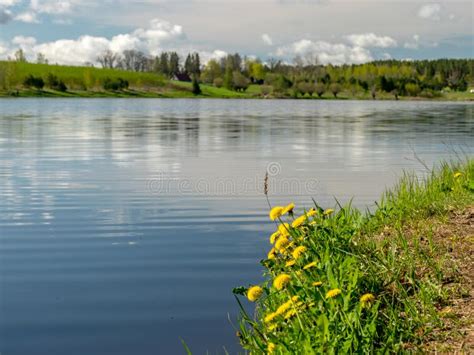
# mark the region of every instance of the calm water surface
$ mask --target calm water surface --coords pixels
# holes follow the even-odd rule
[[[184,352],[179,339],[183,338],[195,353],[222,353],[224,347],[233,354],[239,350],[229,318],[235,319],[237,305],[231,293],[233,287],[259,281],[261,272],[258,262],[268,251],[268,236],[273,227],[267,220],[267,206],[262,191],[263,175],[269,169],[271,198],[273,204],[295,201],[300,207],[310,207],[312,197],[325,206],[334,206],[334,196],[344,202],[353,197],[356,205],[370,208],[386,186],[390,186],[405,168],[423,172],[423,167],[414,157],[414,152],[430,166],[444,158],[453,158],[453,150],[474,154],[473,104],[405,102],[240,101],[226,100],[96,100],[27,99],[0,101],[0,351],[2,355],[45,354],[172,354]]]

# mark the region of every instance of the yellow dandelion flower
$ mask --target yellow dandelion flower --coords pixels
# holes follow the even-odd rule
[[[277,309],[275,313],[278,315],[281,315],[285,313],[291,306],[291,302],[285,302],[284,304],[280,305]]]
[[[291,280],[291,277],[287,274],[280,274],[280,275],[276,277],[273,283],[273,285],[277,290],[281,290],[287,286]]]
[[[272,208],[269,214],[270,219],[273,221],[274,221],[280,217],[282,216],[282,214],[284,207],[280,206],[275,206],[277,207]]]
[[[263,289],[259,286],[254,286],[250,288],[249,289],[247,293],[247,297],[249,301],[254,302],[258,300],[262,295],[263,293]]]
[[[454,178],[456,179],[463,175],[461,172],[457,172],[454,174]]]
[[[270,324],[267,328],[270,332],[274,331],[278,326],[278,324],[274,323],[272,324]]]
[[[290,244],[290,242],[287,238],[283,238],[283,237],[278,239],[275,245],[275,249],[281,252],[282,251]]]
[[[283,223],[278,226],[278,231],[282,237],[287,236],[289,235],[289,231],[290,225],[287,223]]]
[[[306,270],[316,266],[317,264],[317,262],[315,261],[312,262],[304,266],[303,269]]]
[[[296,261],[295,260],[291,260],[287,262],[286,262],[285,266],[288,267],[294,266],[296,263]]]
[[[318,211],[314,209],[311,209],[306,215],[306,216],[311,217],[312,217],[318,214]]]
[[[320,281],[316,281],[318,282],[314,282],[313,281],[312,286],[317,287],[321,286],[322,284],[322,282]]]
[[[287,312],[286,313],[284,317],[285,319],[289,319],[296,315],[297,311],[296,313],[296,310],[292,309]]]
[[[300,257],[306,252],[307,248],[303,246],[300,246],[296,248],[295,249],[292,254],[292,255],[294,259],[298,259]]]
[[[302,215],[293,221],[291,225],[293,228],[297,228],[303,224],[306,220],[307,219],[306,215]]]
[[[276,349],[276,345],[274,343],[270,342],[269,342],[267,346],[267,350],[268,354],[270,354],[274,353],[275,349]]]
[[[326,299],[333,298],[341,294],[342,291],[340,289],[336,288],[337,289],[333,289],[327,292],[325,297]]]
[[[268,259],[275,259],[276,255],[276,251],[275,248],[272,248],[269,252],[267,256]]]
[[[274,244],[277,239],[280,235],[280,232],[278,231],[274,232],[270,237],[270,243],[273,244]]]
[[[332,209],[329,209],[325,210],[323,214],[326,216],[327,216],[333,213],[335,211]]]
[[[375,300],[375,296],[373,294],[369,293],[368,293],[361,296],[360,301],[363,306],[367,305],[371,303]]]
[[[282,212],[282,215],[284,215],[288,213],[292,213],[295,207],[295,204],[293,203],[288,204],[286,207],[285,206]]]
[[[266,323],[269,323],[273,321],[278,315],[276,312],[273,312],[269,314],[264,318],[264,322]]]
[[[291,301],[295,302],[299,300],[300,297],[297,295],[295,297],[294,295],[291,299]]]

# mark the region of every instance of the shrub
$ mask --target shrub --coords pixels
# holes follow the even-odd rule
[[[341,88],[340,84],[334,83],[330,85],[329,89],[334,96],[336,99],[338,94],[339,93],[341,92]]]
[[[251,81],[239,72],[238,71],[234,71],[233,74],[233,86],[234,90],[239,91],[246,91]]]
[[[46,79],[46,85],[50,88],[58,91],[65,92],[67,91],[67,87],[63,81],[59,79],[56,75],[49,73]]]
[[[223,79],[219,77],[214,79],[213,84],[215,87],[220,88],[223,86]]]
[[[198,81],[196,75],[193,75],[192,87],[192,91],[194,95],[200,95],[202,92]]]
[[[417,96],[420,92],[420,87],[416,84],[412,83],[408,83],[405,85],[405,89],[408,94],[408,95],[413,96]]]
[[[315,91],[318,96],[319,97],[321,98],[323,94],[324,94],[326,90],[326,86],[322,83],[317,83],[315,86]]]
[[[45,85],[44,80],[40,77],[35,77],[32,75],[30,75],[26,77],[23,83],[24,86],[27,87],[33,87],[39,90],[43,89]]]
[[[129,82],[120,78],[113,80],[109,78],[106,78],[103,83],[103,87],[105,90],[109,90],[116,91],[126,89],[129,87]]]
[[[262,85],[261,84],[260,89],[262,96],[266,96],[270,95],[273,91],[273,87],[269,85]]]

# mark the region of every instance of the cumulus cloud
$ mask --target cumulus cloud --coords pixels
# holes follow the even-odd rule
[[[351,46],[340,43],[332,43],[324,41],[312,41],[307,39],[303,39],[286,46],[282,46],[277,49],[276,55],[281,57],[304,56],[316,56],[321,63],[324,64],[332,63],[337,65],[347,63],[353,63],[355,64],[367,62],[373,60],[373,58],[369,50],[359,46]]]
[[[35,45],[36,44],[36,40],[34,37],[20,36],[16,36],[12,39],[12,43],[21,47],[25,46],[27,47],[31,47]]]
[[[9,7],[14,5],[20,2],[22,0],[0,0],[0,6],[2,6]]]
[[[39,13],[54,14],[61,14],[70,13],[77,1],[73,0],[31,0],[30,6],[32,10]]]
[[[263,34],[262,37],[262,41],[263,41],[265,45],[270,46],[274,45],[273,44],[273,41],[271,37],[267,34]]]
[[[44,54],[51,63],[56,63],[70,65],[82,65],[87,62],[92,63],[97,63],[97,57],[107,50],[110,50],[116,53],[121,53],[126,50],[136,50],[141,51],[148,55],[156,55],[165,50],[175,50],[179,52],[184,52],[185,48],[185,43],[181,42],[187,37],[184,32],[182,26],[172,24],[166,21],[155,19],[150,22],[148,26],[143,28],[139,28],[129,33],[119,34],[110,38],[86,35],[80,37],[76,39],[62,39],[50,42],[41,43],[37,43],[36,39],[32,37],[17,36],[10,42],[9,51],[4,51],[3,56],[12,55],[19,48],[23,49],[27,57],[31,59],[36,57],[40,53]],[[214,51],[199,51],[202,55],[202,61],[205,62],[212,58],[219,59],[227,55],[226,51],[216,50]],[[190,48],[185,49],[189,51],[193,51],[196,49]]]
[[[354,46],[367,48],[374,47],[384,48],[393,47],[397,46],[397,42],[392,38],[388,36],[378,36],[373,33],[366,33],[364,34],[354,34],[347,36],[348,41]]]
[[[427,4],[420,7],[418,11],[418,15],[420,18],[429,20],[438,21],[440,20],[441,5],[437,3],[433,3],[431,4]]]
[[[36,13],[29,11],[21,13],[15,17],[15,20],[27,23],[38,23],[40,22],[38,18],[37,17]]]

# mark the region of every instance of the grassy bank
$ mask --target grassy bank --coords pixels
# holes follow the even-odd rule
[[[349,206],[324,210],[318,206],[298,217],[291,213],[293,206],[273,208],[270,214],[275,221],[277,230],[271,237],[272,249],[262,263],[265,267],[265,282],[259,285],[234,289],[234,293],[247,298],[239,302],[256,302],[255,314],[246,313],[243,306],[239,334],[241,344],[252,353],[272,353],[276,354],[422,352],[434,350],[443,352],[472,351],[472,307],[472,259],[471,252],[474,242],[474,159],[461,164],[446,164],[430,174],[426,181],[419,181],[415,175],[406,174],[395,187],[383,196],[375,212],[363,213]]]
[[[236,91],[205,84],[200,85],[202,93],[198,95],[193,95],[191,83],[168,80],[162,76],[154,73],[135,72],[113,69],[102,69],[90,67],[67,66],[0,61],[0,97],[44,97],[93,98],[97,97],[126,98],[227,98],[255,98],[295,98],[290,88],[286,93],[272,92],[263,96],[261,85],[251,85],[243,92]],[[308,100],[373,100],[371,92],[343,90],[335,98],[328,90],[321,97],[297,94],[296,98]],[[474,95],[467,92],[442,93],[430,99],[434,100],[465,101],[474,100]],[[45,86],[40,89],[24,86],[25,80],[29,76],[45,80]],[[128,87],[116,90],[103,88],[106,81],[117,82],[120,80],[127,81]],[[58,90],[46,84],[50,74],[65,84],[66,90]],[[377,100],[395,100],[392,94],[380,91],[376,95]],[[408,97],[400,96],[399,100],[412,100],[427,99],[427,97]]]

